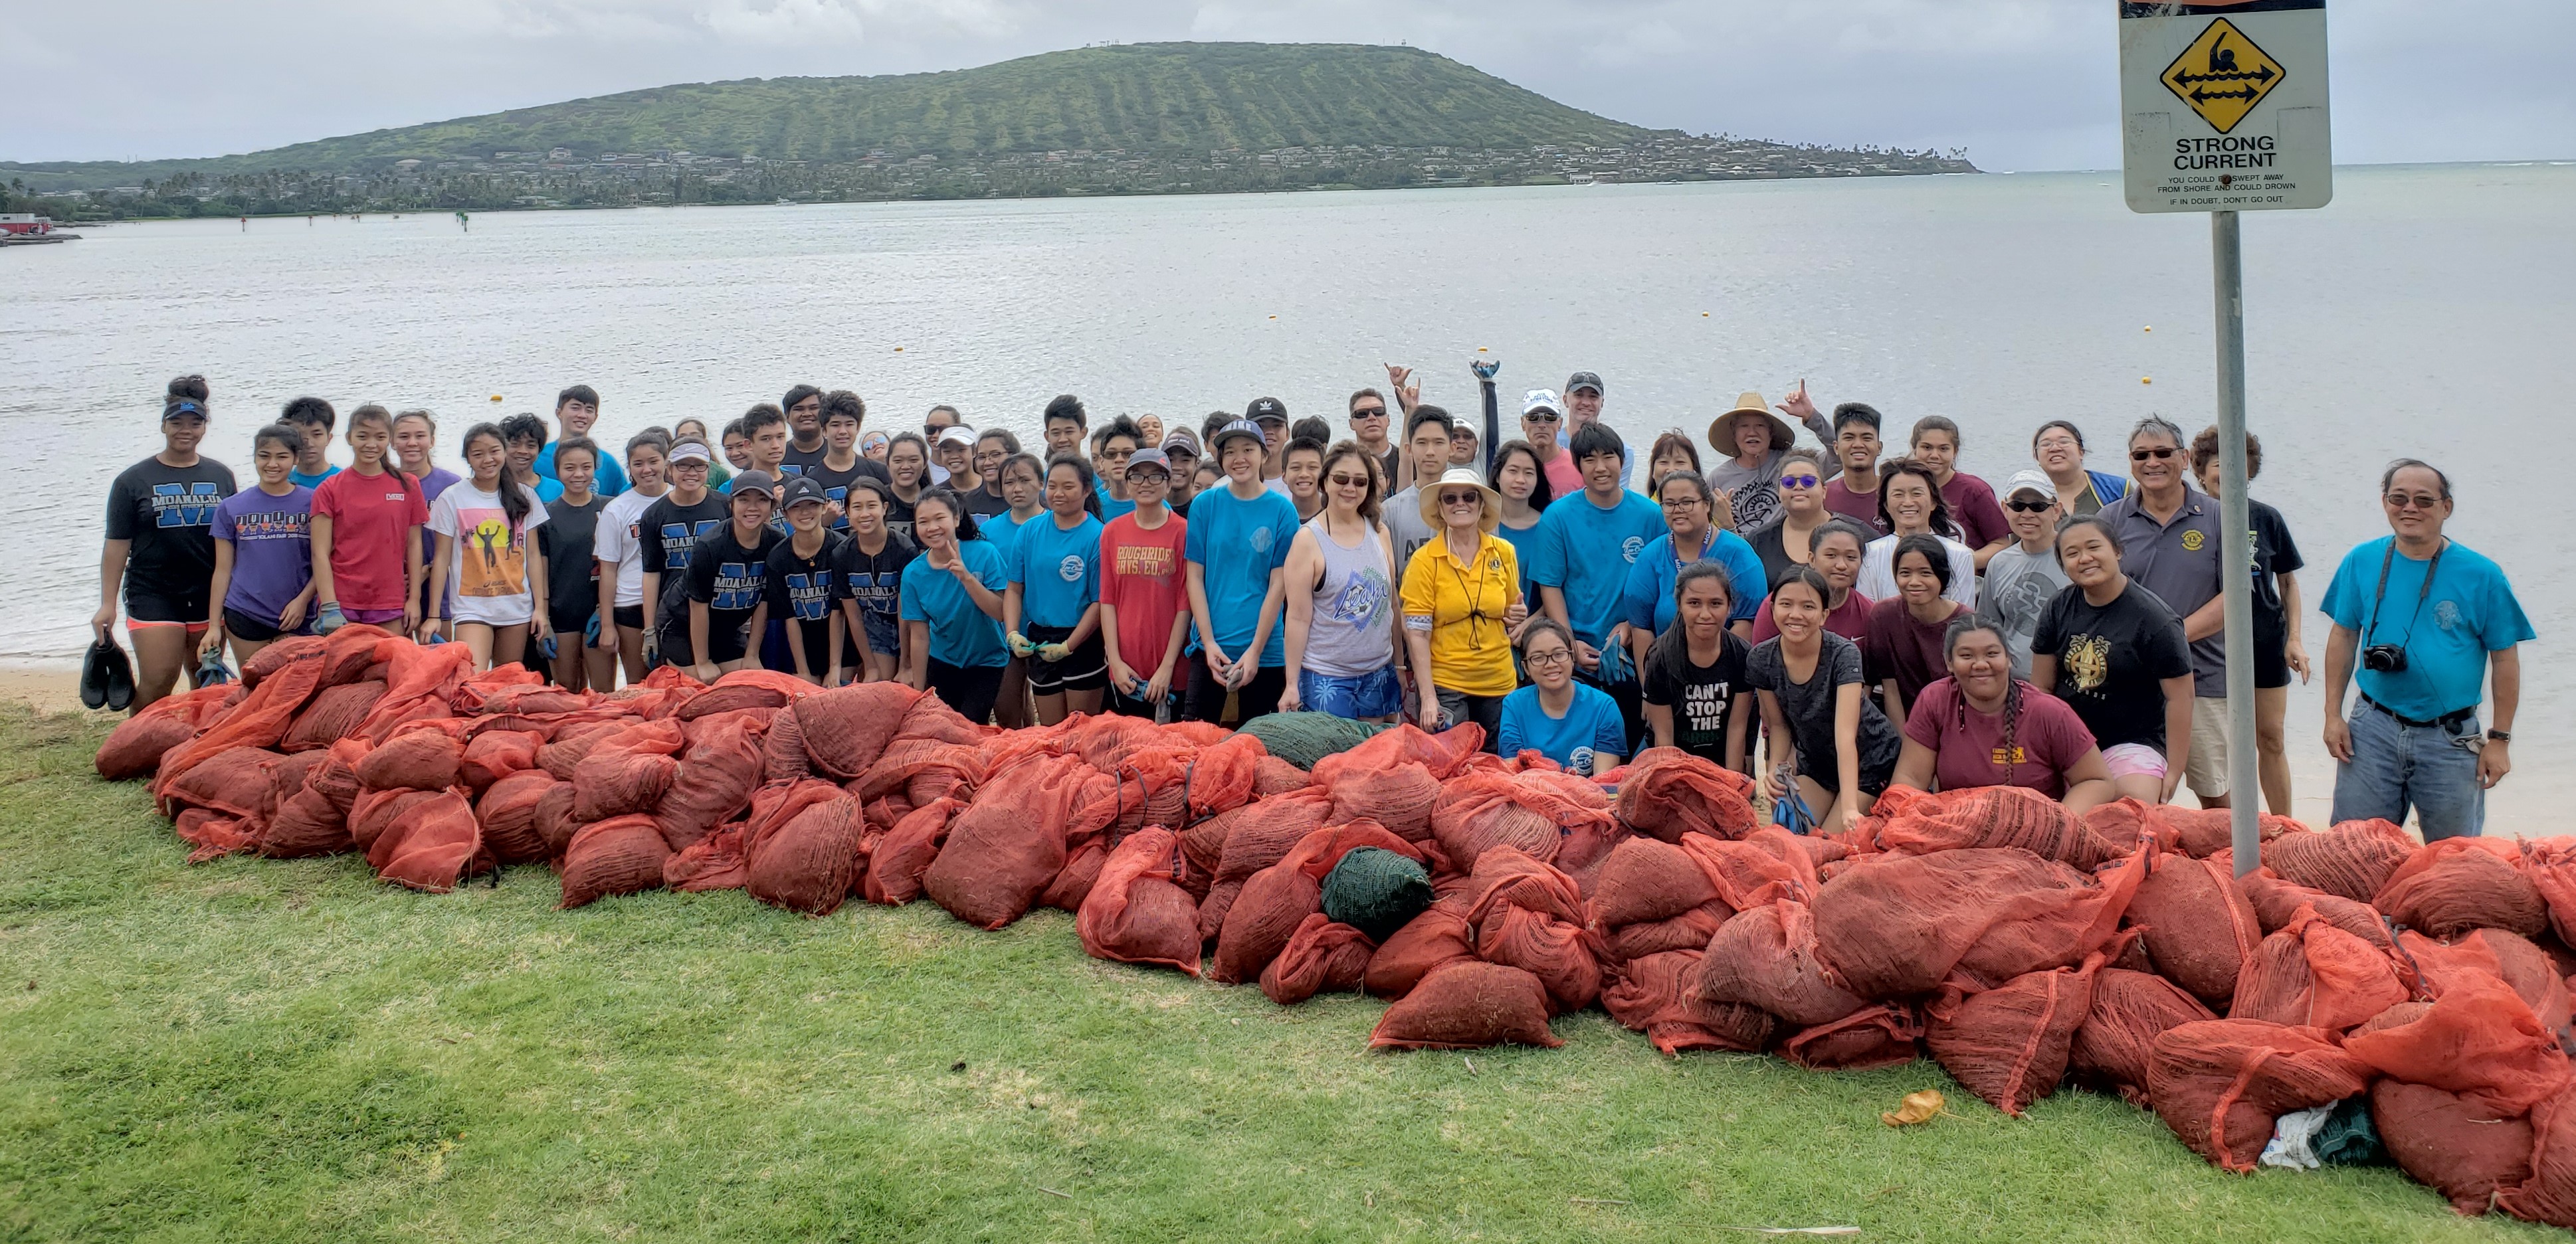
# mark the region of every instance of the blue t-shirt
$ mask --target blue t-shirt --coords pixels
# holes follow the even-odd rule
[[[1550,717],[1541,706],[1537,686],[1523,686],[1505,697],[1500,711],[1498,752],[1508,759],[1523,750],[1535,750],[1574,773],[1587,776],[1593,775],[1595,754],[1623,755],[1628,742],[1618,704],[1609,694],[1587,684],[1575,682],[1573,699],[1563,718]]]
[[[1634,492],[1623,492],[1619,503],[1605,510],[1593,502],[1587,492],[1556,500],[1544,512],[1533,542],[1525,548],[1528,577],[1539,585],[1559,588],[1565,594],[1568,619],[1579,638],[1599,649],[1613,627],[1628,620],[1624,600],[1630,570],[1647,546],[1667,533],[1659,506]]]
[[[1099,545],[1103,524],[1085,512],[1075,528],[1064,530],[1050,511],[1020,526],[1004,559],[1010,581],[1023,586],[1023,625],[1070,628],[1079,623],[1085,611],[1098,599]]]
[[[2362,692],[2396,714],[2429,721],[2482,703],[2488,652],[2504,650],[2537,637],[2502,570],[2489,559],[2453,541],[2440,555],[2429,595],[2422,592],[2430,562],[2415,560],[2400,552],[2390,561],[2384,597],[2379,595],[2375,627],[2371,622],[2381,567],[2394,536],[2363,543],[2344,557],[2327,589],[2320,608],[2338,625],[2359,634],[2358,647],[2395,644],[2405,648],[2408,669],[2390,674],[2367,670],[2356,655],[2355,676]]]
[[[1647,545],[1630,569],[1623,595],[1627,622],[1657,635],[1670,627],[1677,611],[1673,592],[1680,568],[1673,553],[1670,531]],[[1717,531],[1702,560],[1718,563],[1726,572],[1730,586],[1730,622],[1753,620],[1767,594],[1761,559],[1748,542],[1731,531]]]
[[[533,486],[536,496],[541,504],[550,504],[564,495],[564,489],[559,481],[540,475]]]
[[[1235,495],[1229,483],[1193,498],[1185,541],[1185,560],[1201,566],[1212,631],[1228,656],[1238,658],[1252,639],[1274,572],[1283,567],[1300,522],[1294,505],[1287,497],[1265,490],[1249,501]],[[1271,628],[1259,664],[1263,668],[1284,666],[1284,607]]]
[[[1026,524],[1023,520],[1014,519],[1009,511],[987,517],[976,517],[977,528],[983,538],[1004,554],[1007,565],[1017,542],[1019,530]],[[1050,512],[1042,509],[1028,521],[1051,517]]]
[[[289,476],[290,484],[309,489],[316,489],[322,483],[338,473],[342,468],[336,465],[327,465],[323,471],[311,474],[291,469]]]
[[[630,485],[629,481],[616,457],[602,448],[597,455],[597,467],[594,478],[594,491],[603,497],[613,497],[626,491]],[[555,471],[555,458],[558,442],[545,444],[532,466],[540,477],[560,483]]]
[[[905,568],[901,582],[901,618],[928,623],[931,659],[959,667],[999,667],[1007,664],[1008,654],[999,622],[983,612],[950,570],[930,566],[925,553]],[[988,541],[970,540],[957,546],[968,569],[988,589],[1000,594],[1008,583],[1000,553]]]
[[[1137,505],[1133,500],[1117,500],[1113,498],[1105,480],[1095,483],[1095,490],[1100,512],[1099,517],[1103,523],[1134,513]]]
[[[1532,612],[1539,612],[1540,598],[1535,581],[1529,578],[1530,560],[1538,538],[1539,526],[1535,524],[1527,528],[1515,529],[1506,525],[1498,525],[1493,534],[1513,546],[1515,556],[1522,572],[1522,589],[1524,598]]]

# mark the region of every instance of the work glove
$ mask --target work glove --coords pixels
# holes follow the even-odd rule
[[[1035,651],[1039,658],[1050,663],[1060,662],[1070,656],[1070,650],[1065,644],[1053,642],[1036,646]]]
[[[322,603],[316,615],[315,629],[318,634],[328,635],[348,624],[340,606],[334,601]]]
[[[1007,634],[1006,642],[1011,654],[1025,659],[1036,651],[1036,646],[1020,632],[1012,631]]]

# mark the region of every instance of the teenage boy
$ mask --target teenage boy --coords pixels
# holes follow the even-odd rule
[[[2015,540],[1988,561],[1978,603],[1978,616],[2002,632],[2016,678],[2028,680],[2034,635],[2041,615],[2070,580],[2055,555],[2055,534],[2061,513],[2055,488],[2044,471],[2023,470],[2008,481],[2003,507]]]
[[[1881,436],[1883,417],[1873,406],[1859,402],[1845,402],[1834,407],[1832,449],[1842,467],[1840,477],[1825,483],[1825,508],[1883,536],[1890,530],[1879,514]]]
[[[771,477],[773,483],[780,476],[789,444],[787,423],[783,411],[778,407],[761,402],[748,409],[738,422],[746,441],[747,469],[761,472]]]
[[[687,649],[685,576],[700,541],[713,536],[731,516],[725,498],[708,490],[707,481],[712,458],[707,446],[698,441],[680,441],[669,453],[670,490],[643,512],[637,522],[642,591],[641,607],[648,667],[666,656],[676,664],[695,665],[694,657]],[[665,638],[676,638],[679,642],[665,646]]]
[[[1186,585],[1203,659],[1191,664],[1186,714],[1197,721],[1219,722],[1232,692],[1242,721],[1273,712],[1284,687],[1284,564],[1300,523],[1292,501],[1265,488],[1259,476],[1267,445],[1258,424],[1238,419],[1218,430],[1212,444],[1225,473],[1225,483],[1195,497],[1186,533]]]
[[[338,473],[339,468],[328,461],[328,452],[336,426],[336,411],[329,402],[318,397],[306,396],[293,399],[285,404],[278,422],[296,429],[303,436],[303,446],[296,465],[289,473],[289,481],[297,487],[318,488],[323,481]]]
[[[1529,550],[1528,578],[1540,586],[1544,612],[1574,633],[1577,676],[1610,693],[1619,704],[1633,746],[1640,736],[1642,699],[1639,681],[1625,657],[1627,625],[1623,596],[1630,569],[1644,547],[1668,532],[1659,506],[1621,485],[1625,447],[1615,432],[1597,422],[1576,432],[1569,450],[1582,474],[1584,489],[1572,496],[1559,498],[1544,511]]]
[[[1099,515],[1105,521],[1133,513],[1135,504],[1128,494],[1126,468],[1142,444],[1142,432],[1131,418],[1119,415],[1091,436]]]
[[[1170,430],[1159,446],[1169,465],[1170,481],[1165,503],[1176,515],[1186,519],[1192,498],[1196,495],[1201,456],[1197,437],[1186,428]]]
[[[780,408],[784,413],[790,439],[781,461],[781,468],[789,475],[801,475],[821,461],[827,450],[823,421],[825,393],[814,385],[801,383],[791,387],[781,399]]]
[[[848,531],[847,502],[851,482],[862,477],[891,481],[884,465],[858,455],[857,445],[864,418],[864,403],[854,391],[836,390],[822,396],[824,453],[801,473],[821,486],[832,511],[825,525],[840,533]]]
[[[1282,459],[1289,436],[1289,418],[1284,402],[1272,397],[1261,397],[1248,404],[1244,417],[1259,428],[1265,444],[1265,458],[1262,468],[1262,478],[1267,481],[1279,478],[1282,472]]]
[[[1087,412],[1080,400],[1072,394],[1062,394],[1051,400],[1045,408],[1042,418],[1042,431],[1047,450],[1045,457],[1050,461],[1057,455],[1065,453],[1079,453],[1088,430]]]
[[[2012,539],[2011,529],[2003,517],[1992,487],[1979,477],[1955,469],[1961,440],[1956,423],[1942,416],[1927,416],[1917,421],[1910,437],[1911,456],[1933,469],[1946,507],[1961,533],[1961,540],[1973,551],[1977,568],[1982,571],[1994,554],[2001,551]]]
[[[784,620],[791,665],[782,671],[825,688],[841,684],[844,615],[836,606],[836,568],[843,559],[842,539],[826,526],[837,510],[816,480],[805,476],[790,476],[779,489],[780,508],[789,523],[790,534],[769,550],[765,567],[765,589],[769,616]]]
[[[586,384],[574,384],[559,392],[555,419],[560,437],[544,445],[532,466],[540,477],[561,482],[555,467],[556,450],[561,441],[588,437],[599,416],[599,398],[594,388]],[[592,490],[601,497],[614,498],[630,488],[628,476],[613,455],[600,454]]]
[[[1408,417],[1404,448],[1415,484],[1386,499],[1381,508],[1394,548],[1394,566],[1408,566],[1414,553],[1435,535],[1421,515],[1420,489],[1427,486],[1435,488],[1449,462],[1453,419],[1444,409],[1433,405],[1420,405]]]
[[[1125,481],[1135,509],[1105,525],[1100,541],[1100,617],[1109,674],[1105,711],[1152,720],[1171,702],[1191,619],[1183,567],[1188,522],[1170,511],[1165,501],[1174,471],[1163,451],[1143,448],[1126,462]]]

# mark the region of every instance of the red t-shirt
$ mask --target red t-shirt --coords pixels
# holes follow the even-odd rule
[[[1850,640],[1857,645],[1865,642],[1872,601],[1855,591],[1847,595],[1844,606],[1829,611],[1826,621],[1826,631]],[[1772,614],[1771,601],[1766,597],[1758,609],[1753,622],[1752,643],[1757,644],[1780,635]]]
[[[2032,789],[2051,798],[2062,798],[2066,789],[2065,772],[2097,744],[2094,737],[2069,705],[2025,682],[2019,684],[2021,706],[2013,727],[2013,748],[2006,752],[2004,713],[1985,714],[1969,707],[1964,728],[1960,724],[1959,691],[1954,679],[1944,678],[1927,686],[1909,713],[1903,732],[1908,738],[1937,752],[1936,781],[1943,791],[2006,785]]]
[[[1824,504],[1830,512],[1857,522],[1865,529],[1886,534],[1887,528],[1880,521],[1878,514],[1878,495],[1876,491],[1856,492],[1847,487],[1843,479],[1835,478],[1825,483]]]
[[[1937,622],[1927,623],[1915,618],[1900,596],[1875,602],[1869,613],[1863,647],[1866,677],[1873,692],[1886,680],[1895,679],[1901,696],[1909,706],[1930,683],[1948,677],[1943,642],[1949,625],[1960,616],[1973,616],[1973,611],[1945,600],[1954,610]]]
[[[1992,488],[1984,480],[1964,472],[1955,472],[1950,481],[1942,486],[1941,493],[1953,521],[1963,534],[1961,541],[1973,551],[2000,539],[2009,539],[2011,532]]]
[[[1143,530],[1131,512],[1106,524],[1100,536],[1100,601],[1116,610],[1119,635],[1118,658],[1140,677],[1151,678],[1167,652],[1172,625],[1188,603],[1183,565],[1187,520],[1171,515],[1159,529]]]
[[[367,477],[351,469],[338,472],[316,489],[312,512],[332,519],[330,566],[337,602],[343,610],[397,611],[406,606],[409,587],[406,570],[406,554],[411,533],[428,521],[428,503],[416,479],[395,469]]]
[[[1570,450],[1560,447],[1557,453],[1541,466],[1549,482],[1552,498],[1564,498],[1585,490],[1583,477]]]

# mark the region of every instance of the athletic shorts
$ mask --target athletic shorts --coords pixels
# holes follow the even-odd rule
[[[549,621],[552,628],[559,636],[583,637],[595,611],[585,610],[577,614],[557,613],[549,610]]]
[[[228,606],[223,612],[226,632],[233,638],[246,642],[265,643],[279,639],[287,633],[279,628],[273,620],[263,620],[253,615]],[[305,633],[301,628],[296,633]]]
[[[1033,654],[1022,659],[1031,693],[1040,696],[1097,690],[1107,685],[1105,654],[1100,633],[1096,630],[1061,661],[1051,662]],[[1024,626],[1023,633],[1033,644],[1061,643],[1072,634],[1072,628],[1031,625]]]
[[[343,607],[342,614],[344,620],[353,623],[377,626],[382,626],[388,623],[397,623],[402,619],[404,611],[400,608],[390,609],[353,609]]]
[[[975,724],[983,724],[990,718],[999,691],[1003,666],[954,666],[931,657],[927,664],[927,688],[950,707]]]
[[[2224,798],[2229,792],[2228,746],[2231,725],[2227,700],[2223,697],[2196,697],[2193,702],[2191,736],[2185,766],[2185,780],[2195,793],[2205,798]]]
[[[613,606],[611,620],[618,628],[641,630],[644,624],[641,608],[639,604],[630,606]]]
[[[1390,664],[1368,674],[1350,677],[1322,675],[1309,670],[1301,670],[1298,687],[1303,708],[1351,720],[1371,719],[1401,715],[1404,710],[1402,684]]]
[[[195,590],[173,595],[138,589],[129,583],[125,593],[125,608],[129,629],[147,629],[154,626],[182,625],[192,631],[202,631],[208,626],[209,608],[209,585],[199,585]]]
[[[1835,754],[1829,752],[1813,759],[1800,753],[1798,774],[1814,782],[1825,791],[1836,796],[1840,795],[1838,764]],[[1864,765],[1859,775],[1861,792],[1873,799],[1884,792],[1891,781],[1894,764],[1892,760],[1886,767],[1874,770]],[[1815,809],[1818,815],[1822,815],[1822,809]]]
[[[736,615],[719,614],[710,611],[708,634],[708,651],[704,656],[705,663],[722,665],[741,660],[752,653],[745,631],[748,623],[748,614]]]
[[[2253,649],[2255,674],[2254,685],[2259,690],[2284,688],[2290,685],[2291,674],[2286,655],[2286,632],[2277,630],[2267,633],[2265,628],[2258,625],[2255,629]]]
[[[2136,776],[2151,777],[2161,781],[2168,771],[2168,763],[2163,753],[2152,746],[2138,743],[2126,743],[2103,749],[2102,756],[2113,778]]]

